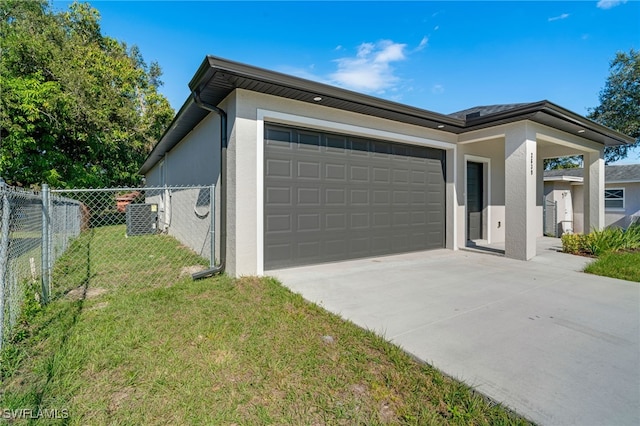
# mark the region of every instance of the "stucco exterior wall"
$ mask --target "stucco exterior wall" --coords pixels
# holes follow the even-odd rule
[[[158,203],[159,227],[205,258],[210,260],[211,250],[210,237],[209,194],[208,189],[178,189],[174,187],[216,184],[216,206],[220,205],[219,187],[220,169],[220,120],[216,114],[209,114],[206,118],[147,173],[145,177],[147,187],[162,187],[166,186],[172,188],[165,191],[154,192],[152,197],[147,197],[146,203]],[[215,234],[216,243],[215,252],[219,253],[219,236],[220,210],[216,207],[215,216],[216,229]]]
[[[573,197],[573,207],[574,211],[573,216],[573,229],[574,233],[584,233],[584,194],[583,196],[584,189],[583,185],[578,185],[574,184],[571,186]]]
[[[625,209],[609,209],[605,208],[605,222],[606,226],[612,226],[621,227],[626,229],[631,223],[632,219],[631,216],[634,215],[640,216],[640,182],[626,183],[613,183],[605,183],[605,188],[624,188],[625,192]]]

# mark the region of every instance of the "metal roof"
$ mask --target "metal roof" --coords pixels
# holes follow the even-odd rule
[[[584,130],[579,136],[607,145],[616,145],[633,142],[632,138],[607,128],[547,101],[540,102],[477,107],[447,115],[377,98],[337,87],[212,56],[207,56],[188,85],[191,91],[200,93],[201,99],[208,104],[217,105],[236,89],[243,89],[381,118],[457,134],[517,121],[530,120],[572,133]],[[140,173],[146,173],[169,151],[183,139],[209,113],[195,105],[193,97],[189,96],[169,127],[143,164]]]

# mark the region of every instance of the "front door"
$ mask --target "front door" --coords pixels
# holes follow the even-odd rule
[[[467,215],[467,240],[477,240],[482,239],[482,231],[483,227],[482,220],[484,199],[483,194],[483,163],[467,162],[467,197],[466,201]]]

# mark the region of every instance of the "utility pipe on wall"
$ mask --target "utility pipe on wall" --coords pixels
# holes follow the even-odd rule
[[[218,114],[220,118],[220,142],[221,146],[220,157],[220,195],[221,199],[220,206],[220,264],[203,271],[192,274],[192,279],[196,280],[209,277],[224,272],[226,259],[226,234],[227,212],[227,190],[226,173],[227,163],[226,159],[227,149],[227,115],[225,111],[218,107],[204,102],[200,97],[199,92],[194,90],[192,95],[196,105],[205,110]],[[212,266],[215,261],[213,257],[214,254],[212,250]],[[213,216],[214,212],[209,212]],[[212,240],[212,249],[214,244]]]

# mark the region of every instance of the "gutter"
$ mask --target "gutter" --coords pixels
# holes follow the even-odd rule
[[[227,213],[227,179],[226,175],[227,157],[227,115],[225,111],[218,107],[204,102],[200,97],[199,91],[193,90],[192,95],[194,101],[199,108],[218,114],[220,118],[220,142],[221,146],[220,157],[220,173],[221,189],[220,196],[221,200],[220,205],[220,264],[199,272],[192,274],[192,279],[195,280],[210,277],[219,274],[224,273],[226,260],[226,235]],[[213,249],[212,251],[212,266],[215,261]],[[213,241],[211,241],[212,250],[214,246]],[[215,214],[212,210],[209,214]]]

